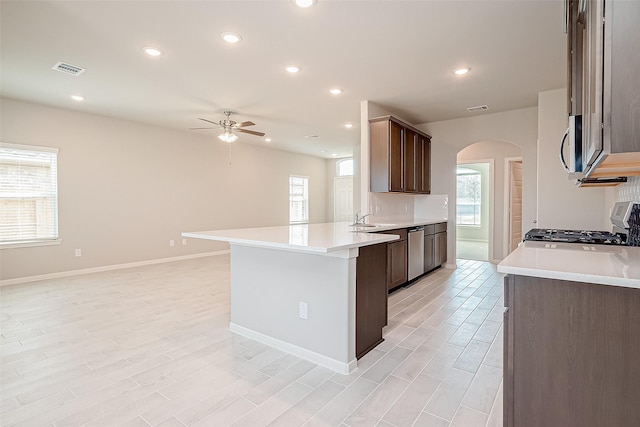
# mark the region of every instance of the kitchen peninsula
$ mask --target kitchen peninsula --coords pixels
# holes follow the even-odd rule
[[[399,239],[397,235],[358,232],[346,223],[327,223],[181,233],[185,237],[229,242],[231,254],[230,313],[230,330],[346,374],[356,368],[356,272],[359,253],[377,246],[384,250],[377,252],[386,256],[386,242]],[[384,310],[377,316],[386,319],[386,286],[383,272],[378,300],[384,298]],[[371,265],[384,271],[386,265]],[[368,227],[382,229],[386,227]]]
[[[640,395],[640,265],[640,247],[525,241],[498,266],[498,271],[507,274],[505,281],[504,350],[504,427],[525,426],[532,427],[553,425],[589,427],[604,426],[640,426],[640,407],[637,400]]]

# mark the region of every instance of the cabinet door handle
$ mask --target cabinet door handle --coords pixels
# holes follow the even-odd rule
[[[569,0],[564,0],[564,33],[566,34],[568,33],[569,19],[569,10],[568,12],[569,4]]]
[[[570,128],[567,128],[562,138],[561,142],[559,155],[561,163],[564,169],[568,172],[570,172],[569,168],[564,158],[564,152],[563,154],[565,142],[570,131]]]

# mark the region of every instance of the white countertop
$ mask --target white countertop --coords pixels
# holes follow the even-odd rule
[[[636,288],[640,289],[640,247],[634,247],[611,245],[593,245],[569,243],[552,243],[532,241],[524,242],[497,266],[498,272],[510,274],[609,285]]]
[[[355,232],[354,227],[349,227],[348,222],[338,223],[304,224],[297,225],[206,231],[188,232],[182,233],[182,237],[187,237],[229,242],[229,243],[302,252],[325,253],[382,243],[399,239],[398,235],[388,234],[372,234],[368,231],[380,231],[398,228],[403,228],[396,225],[387,224],[383,227],[367,227],[367,233]]]
[[[424,219],[420,220],[416,220],[409,222],[399,222],[391,224],[383,223],[374,223],[375,227],[357,226],[353,226],[349,228],[353,231],[366,232],[370,233],[375,232],[384,231],[398,229],[429,225],[439,223],[445,223],[448,221],[445,219]]]

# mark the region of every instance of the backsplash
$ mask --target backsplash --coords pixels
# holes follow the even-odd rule
[[[410,222],[415,220],[434,219],[441,219],[446,220],[448,217],[448,196],[444,195],[419,195],[388,193],[369,193],[369,209],[367,213],[372,214],[368,222],[375,223],[385,223]]]
[[[627,183],[621,184],[615,187],[616,197],[615,201],[640,201],[640,176],[635,176],[633,177],[629,177]]]

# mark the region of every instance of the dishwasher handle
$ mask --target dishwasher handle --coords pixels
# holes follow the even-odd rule
[[[416,226],[414,227],[408,228],[408,233],[417,232],[423,230],[424,230],[424,226]]]

